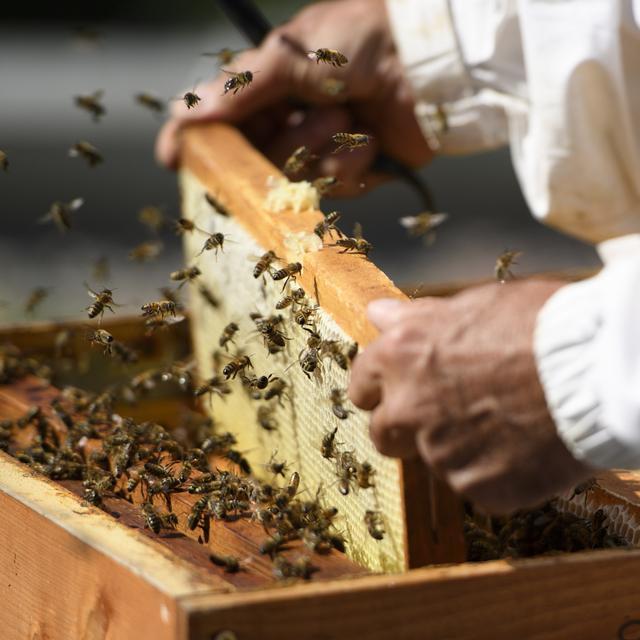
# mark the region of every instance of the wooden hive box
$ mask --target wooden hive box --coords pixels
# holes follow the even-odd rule
[[[120,499],[106,501],[112,516],[82,502],[79,482],[53,482],[40,476],[0,451],[0,637],[4,640],[38,640],[158,638],[170,640],[344,638],[434,638],[477,639],[634,638],[640,629],[640,550],[595,551],[526,560],[506,560],[475,564],[460,562],[460,502],[431,480],[418,465],[398,465],[398,493],[404,531],[401,551],[404,564],[451,563],[383,574],[369,570],[335,552],[317,559],[320,570],[310,583],[275,585],[269,563],[256,550],[264,534],[257,522],[218,523],[212,532],[210,545],[222,552],[240,555],[248,569],[232,576],[208,562],[208,548],[181,524],[176,532],[156,535],[143,528],[138,508]],[[263,174],[255,171],[255,162],[263,163],[236,132],[220,125],[192,130],[185,139],[185,201],[205,190],[235,214],[243,209],[232,199],[264,189]],[[563,498],[571,510],[604,508],[616,531],[634,543],[640,542],[640,475],[617,471],[599,476],[599,486],[585,497]],[[309,254],[301,285],[313,292],[312,274],[317,277],[320,302],[349,336],[364,344],[375,336],[367,325],[354,323],[369,298],[390,293],[392,285],[363,261],[351,261],[356,269],[366,268],[379,289],[359,288],[351,309],[341,302],[332,307],[330,290],[322,282],[323,269],[333,269],[334,252]],[[36,378],[28,378],[0,388],[0,419],[15,419],[34,403],[47,407],[59,392]],[[143,351],[147,362],[174,357],[188,349],[184,332],[176,333],[177,346],[160,337],[145,338],[139,322],[124,318],[107,326],[118,338]],[[28,351],[51,351],[58,325],[1,328],[0,343],[11,342]],[[133,415],[171,424],[182,410],[178,398],[158,398],[132,409]],[[204,364],[210,352],[207,334],[197,334],[204,325],[196,321],[195,343]],[[175,511],[183,517],[195,498],[185,494],[175,498]],[[222,147],[227,152],[225,163],[237,177],[233,182],[215,158]],[[263,244],[287,255],[276,236]],[[238,426],[255,417],[238,409]]]

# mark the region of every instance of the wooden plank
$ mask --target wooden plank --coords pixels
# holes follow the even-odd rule
[[[250,145],[236,129],[221,123],[210,123],[189,127],[183,134],[182,164],[198,178],[212,196],[250,232],[260,245],[273,250],[286,262],[300,260],[285,246],[285,240],[290,234],[300,232],[312,233],[315,225],[324,218],[320,211],[268,213],[264,207],[268,177],[281,175],[280,171]],[[365,346],[377,337],[377,331],[366,317],[365,308],[370,301],[380,298],[407,298],[371,261],[358,256],[340,254],[338,248],[325,246],[322,251],[305,254],[303,272],[299,279],[306,292],[316,292],[317,300],[345,332]],[[462,561],[465,556],[462,534],[463,512],[461,502],[445,484],[430,480],[428,471],[421,465],[400,462],[405,490],[404,495],[407,567],[412,567],[430,563]],[[435,509],[425,510],[423,493],[427,487],[431,492],[432,503],[440,505],[448,517],[432,518]]]
[[[600,551],[550,558],[510,562],[502,561],[473,565],[416,570],[401,576],[380,576],[264,592],[242,595],[188,597],[181,599],[181,607],[187,620],[190,640],[209,640],[222,630],[231,630],[238,639],[259,637],[263,640],[366,638],[370,640],[386,640],[390,637],[400,640],[512,640],[519,638],[530,640],[564,640],[571,638],[594,640],[637,638],[640,630],[640,551]]]

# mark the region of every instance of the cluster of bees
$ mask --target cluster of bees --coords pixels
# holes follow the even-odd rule
[[[212,420],[200,415],[184,423],[180,437],[154,422],[137,422],[113,412],[118,395],[113,389],[97,394],[66,386],[51,404],[51,411],[32,406],[21,418],[0,422],[0,447],[34,470],[52,479],[82,481],[82,497],[88,503],[109,512],[107,498],[121,498],[137,504],[145,527],[156,534],[178,528],[181,523],[171,500],[184,493],[196,497],[181,528],[198,533],[200,543],[209,544],[212,522],[250,519],[260,523],[266,535],[259,547],[260,553],[272,559],[276,579],[310,578],[317,569],[306,554],[293,559],[280,555],[295,541],[311,551],[320,554],[346,551],[345,539],[335,526],[338,509],[324,504],[321,489],[312,497],[303,498],[299,491],[301,478],[297,472],[289,474],[287,462],[278,460],[276,451],[264,466],[271,479],[260,480],[252,474],[252,467],[242,453],[235,448],[236,440],[232,433],[216,431]],[[14,347],[4,347],[0,355],[5,384],[31,374],[47,374],[35,360],[25,358]],[[212,551],[210,561],[230,573],[245,569],[240,559]],[[189,369],[174,367],[167,371],[171,379],[190,393],[194,391]],[[150,390],[159,379],[146,373],[135,376],[127,383],[130,390]],[[25,441],[25,435],[29,436],[29,446],[17,444]]]
[[[583,518],[569,512],[559,510],[553,500],[538,509],[519,511],[507,518],[491,518],[480,524],[468,514],[464,526],[468,560],[475,562],[506,558],[519,558],[587,550],[629,546],[625,539],[608,531],[606,515],[602,509],[595,511],[591,517]]]

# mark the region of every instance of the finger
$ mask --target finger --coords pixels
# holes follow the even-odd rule
[[[390,393],[372,413],[369,427],[371,440],[379,451],[386,456],[406,459],[415,457],[417,453],[415,431],[412,424],[401,421],[394,407],[397,403]]]
[[[395,326],[397,326],[399,314],[403,311],[406,306],[410,306],[412,302],[389,298],[382,298],[369,303],[367,307],[367,315],[370,321],[382,332]]]
[[[383,369],[380,357],[378,344],[374,342],[364,351],[360,353],[353,363],[348,391],[348,396],[355,405],[365,410],[370,410],[376,407],[380,401],[382,396],[381,386]]]
[[[350,116],[346,109],[336,106],[332,107],[317,107],[306,112],[301,120],[292,126],[282,130],[271,145],[266,150],[268,157],[278,165],[282,165],[296,148],[305,145],[314,155],[324,148],[327,142],[335,132],[347,127],[350,121]]]
[[[155,155],[158,162],[170,169],[175,169],[178,163],[179,145],[179,134],[182,124],[180,121],[173,119],[166,122],[162,127],[157,137],[155,147]]]

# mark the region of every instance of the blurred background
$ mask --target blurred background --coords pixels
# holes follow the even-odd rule
[[[108,256],[111,286],[117,288],[116,301],[132,306],[157,297],[157,288],[169,284],[168,273],[182,264],[179,240],[169,231],[163,234],[164,251],[156,260],[142,265],[127,260],[132,247],[154,236],[136,219],[140,208],[158,204],[171,219],[179,216],[176,176],[157,166],[153,156],[154,138],[162,120],[135,103],[132,96],[144,90],[169,99],[216,73],[216,62],[199,54],[226,47],[241,48],[246,44],[219,12],[213,0],[175,3],[162,0],[133,0],[104,3],[66,2],[32,4],[4,3],[0,28],[0,148],[9,155],[10,171],[0,174],[0,322],[25,320],[24,303],[33,287],[48,287],[49,295],[34,315],[34,319],[79,317],[89,301],[82,281],[103,285],[91,274],[94,260]],[[506,248],[523,250],[516,273],[597,266],[595,250],[535,223],[528,212],[511,167],[508,149],[466,158],[439,158],[424,170],[440,209],[451,214],[432,247],[407,237],[397,218],[420,212],[419,200],[405,185],[391,184],[356,200],[327,202],[324,210],[341,209],[346,231],[359,219],[375,249],[371,257],[398,283],[430,283],[491,277],[496,257]],[[53,225],[37,224],[55,200],[68,201],[80,197],[85,199],[70,232],[62,236]],[[106,115],[97,123],[73,104],[73,96],[103,89]],[[257,0],[272,23],[281,22],[306,3],[292,0]],[[69,146],[86,139],[102,152],[106,162],[91,170],[83,160],[68,157]]]

